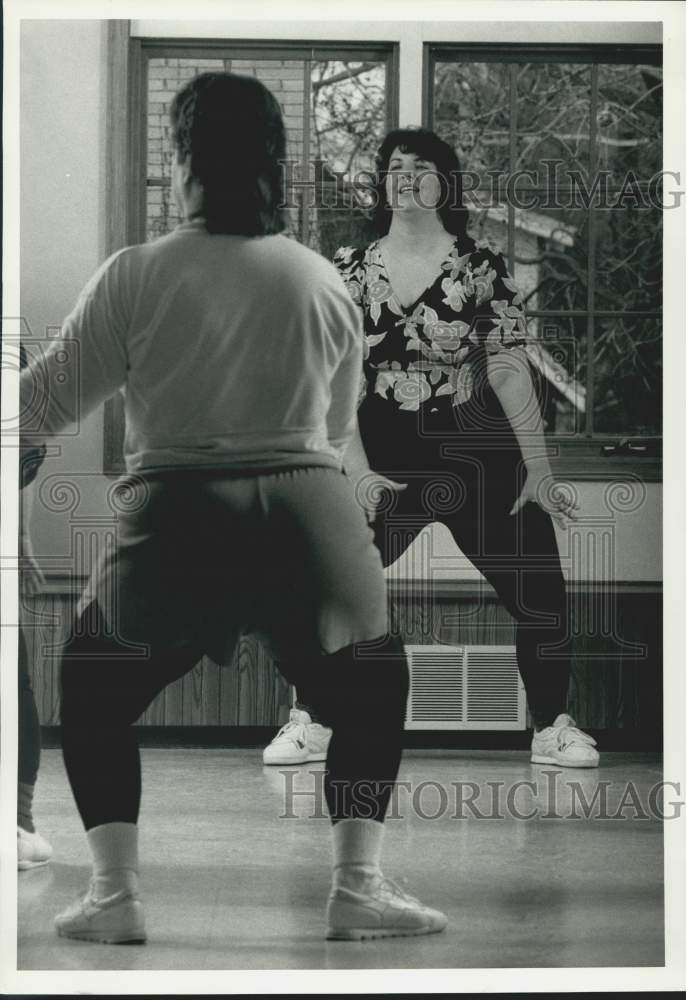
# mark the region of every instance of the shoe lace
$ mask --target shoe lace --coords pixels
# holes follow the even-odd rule
[[[303,723],[295,721],[288,721],[279,731],[274,739],[278,739],[283,736],[287,736],[294,740],[299,740],[304,743],[306,743],[306,725]]]
[[[105,900],[110,900],[123,893],[126,894],[128,890],[121,889],[109,892],[105,897],[96,893],[96,877],[91,875],[85,892],[82,890],[76,893],[74,897],[75,902],[80,903],[84,906],[101,904]]]
[[[86,887],[76,890],[71,897],[70,909],[74,907],[79,908],[86,906],[90,903],[95,901],[95,895],[94,891],[95,887],[94,877],[90,877]]]
[[[82,891],[80,895],[84,902],[85,903],[97,901],[95,876],[92,876],[89,880],[85,893]],[[78,893],[76,898],[79,898]]]
[[[596,745],[592,737],[572,725],[568,725],[561,728],[558,737],[558,744],[562,749],[575,744],[581,744],[589,746]]]
[[[383,892],[387,892],[389,895],[399,897],[405,901],[420,905],[419,900],[415,897],[409,894],[406,890],[409,881],[404,877],[394,880],[385,876],[381,876],[381,880],[378,888]]]

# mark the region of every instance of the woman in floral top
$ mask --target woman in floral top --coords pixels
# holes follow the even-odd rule
[[[345,465],[369,511],[385,566],[397,559],[426,524],[439,521],[448,527],[461,550],[484,575],[517,622],[517,657],[535,727],[532,754],[533,761],[574,766],[596,766],[599,760],[591,739],[565,714],[570,662],[563,654],[567,633],[566,592],[552,520],[565,527],[575,510],[556,487],[547,456],[537,392],[525,350],[527,331],[521,296],[496,248],[467,236],[458,161],[451,147],[423,128],[391,131],[378,153],[376,223],[381,237],[366,248],[343,247],[334,260],[364,319],[365,352],[364,381],[358,414],[361,436],[350,446]]]

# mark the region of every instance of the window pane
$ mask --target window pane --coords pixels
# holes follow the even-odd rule
[[[534,63],[517,67],[517,161],[514,169],[532,171],[537,181],[528,180],[529,185],[538,187],[542,202],[550,189],[550,194],[554,195],[556,187],[563,184],[571,171],[587,172],[589,164],[589,135],[591,76],[591,68],[588,64]],[[545,210],[555,214],[555,198],[551,197]]]
[[[510,260],[508,265],[514,276],[528,310],[552,310],[585,309],[587,304],[587,213],[578,211],[559,212],[559,219],[547,214],[517,209],[514,214],[514,269]],[[508,244],[509,217],[505,207],[470,213],[470,232],[474,238],[488,238],[505,251]]]
[[[661,434],[662,374],[661,341],[661,324],[659,319],[635,319],[605,318],[596,320],[595,341],[595,383],[594,428],[599,433],[633,436],[654,436]]]
[[[491,184],[497,203],[497,176],[509,172],[509,133],[510,111],[509,88],[509,65],[489,62],[436,62],[434,77],[434,128],[441,137],[454,146],[463,170],[472,171],[480,178],[479,193],[484,204],[490,204]],[[494,171],[492,182],[488,171]]]
[[[308,244],[330,259],[339,246],[370,242],[375,234],[362,210],[376,151],[386,131],[386,63],[373,61],[345,62],[332,59],[315,61],[312,65],[312,105],[310,141],[311,158],[319,164],[316,168],[317,185],[306,240]]]
[[[649,182],[662,170],[662,91],[659,68],[645,66],[605,65],[598,67],[599,87],[598,112],[598,167],[607,179],[609,208],[597,212],[598,238],[597,267],[597,309],[637,310],[660,309],[661,302],[662,233],[660,209],[656,207],[656,194]]]
[[[527,201],[527,207],[517,212],[519,228],[536,237],[536,249],[529,253],[529,270],[537,270],[538,288],[528,307],[542,309],[586,309],[588,304],[588,215],[571,196],[570,187],[574,176],[586,183],[590,159],[590,126],[591,68],[588,64],[532,63],[516,67],[517,159],[513,166],[515,174],[521,171],[515,190],[519,201]]]
[[[574,317],[555,316],[551,317],[533,317],[529,319],[529,330],[536,338],[536,343],[529,348],[529,357],[538,374],[541,387],[541,402],[545,429],[547,433],[565,436],[575,436],[583,433],[586,425],[586,418],[587,326],[585,320]]]
[[[595,304],[597,310],[636,311],[660,310],[662,302],[662,212],[656,209],[626,207],[597,213],[596,289]]]
[[[333,171],[350,173],[371,169],[375,153],[385,131],[386,113],[386,79],[385,64],[376,62],[344,62],[329,60],[313,62],[312,67],[313,129],[312,135],[313,153],[320,159],[324,159]]]

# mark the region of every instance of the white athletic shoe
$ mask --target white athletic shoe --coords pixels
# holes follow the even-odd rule
[[[597,767],[599,763],[599,754],[594,748],[596,744],[595,740],[587,734],[576,728],[574,720],[568,714],[560,714],[552,725],[534,734],[531,749],[531,763],[556,764],[561,766],[583,768]]]
[[[332,730],[312,721],[308,712],[295,708],[290,711],[289,722],[281,728],[270,744],[263,750],[263,763],[267,765],[285,765],[298,764],[315,761],[325,761],[331,736]]]
[[[74,939],[110,944],[143,944],[147,938],[145,928],[143,908],[140,899],[129,890],[124,889],[103,898],[96,898],[93,894],[93,882],[91,881],[87,892],[83,898],[77,900],[55,918],[54,922],[58,935]]]
[[[32,833],[17,825],[17,846],[18,870],[26,870],[36,867],[46,865],[52,856],[52,847],[36,830]]]
[[[326,939],[331,940],[361,940],[403,936],[414,936],[435,933],[445,930],[447,919],[443,913],[425,906],[420,901],[404,892],[393,880],[380,876],[371,883],[369,891],[365,892],[355,891],[340,885],[332,889],[328,902]]]

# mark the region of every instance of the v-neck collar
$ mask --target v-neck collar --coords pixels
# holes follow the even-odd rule
[[[369,247],[369,251],[376,257],[376,264],[380,267],[393,299],[398,308],[405,315],[412,315],[418,306],[434,287],[439,279],[444,276],[445,270],[444,266],[453,256],[457,248],[457,237],[455,237],[451,246],[441,262],[439,270],[434,279],[425,287],[417,298],[408,306],[403,305],[394,289],[389,277],[379,239],[375,240]]]

